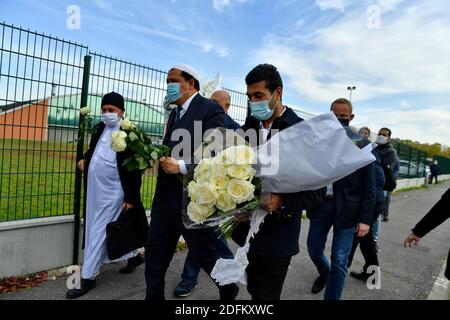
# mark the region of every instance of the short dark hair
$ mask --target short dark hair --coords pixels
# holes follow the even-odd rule
[[[181,75],[186,81],[193,80],[194,80],[194,87],[198,92],[200,89],[200,84],[198,80],[193,77],[193,76],[188,73],[184,71],[181,71]]]
[[[389,138],[391,137],[392,133],[391,129],[384,127],[382,128],[377,132],[379,132],[383,130],[388,132]]]
[[[335,103],[342,104],[347,104],[347,105],[349,108],[351,115],[353,112],[353,107],[351,101],[345,98],[339,98],[332,102],[332,103],[330,107],[330,110],[332,110],[333,106]]]
[[[250,71],[246,76],[245,81],[247,85],[252,85],[261,81],[266,81],[266,87],[272,94],[278,88],[283,86],[282,80],[280,75],[276,67],[270,64],[259,64]]]
[[[358,132],[360,133],[362,130],[367,130],[369,134],[369,136],[371,132],[369,128],[367,127],[361,127]]]

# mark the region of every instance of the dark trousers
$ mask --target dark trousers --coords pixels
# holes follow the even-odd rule
[[[434,178],[435,180],[435,184],[437,184],[438,179],[438,175],[432,175],[434,174],[430,175],[429,180],[429,184],[432,184],[433,180]]]
[[[189,250],[185,260],[183,271],[181,277],[183,282],[189,282],[187,283],[197,284],[200,270],[200,265],[198,264],[190,250]],[[227,242],[222,234],[217,234],[216,238],[214,242],[218,254],[221,258],[228,259],[232,259],[234,258],[233,254],[229,248]]]
[[[382,209],[381,208],[381,213],[383,218],[388,218],[389,216],[389,208],[390,204],[391,192],[387,192],[386,198],[385,198]]]
[[[290,262],[292,256],[284,257],[268,257],[250,254],[248,254],[249,263],[246,270],[247,278],[247,287],[248,291],[252,297],[252,300],[280,300],[281,293]]]
[[[155,208],[152,213],[147,242],[145,248],[145,277],[147,286],[146,295],[146,300],[164,300],[165,280],[165,275],[174,254],[180,235],[185,239],[191,253],[202,268],[209,274],[210,274],[219,256],[215,247],[214,242],[217,236],[213,228],[197,229],[186,229],[181,222],[181,217],[175,217],[167,212],[163,212]],[[219,287],[217,283],[219,290],[221,300],[234,300],[238,292],[238,288],[236,284],[231,284]]]
[[[310,224],[307,242],[308,251],[309,255],[321,277],[327,279],[326,289],[324,295],[324,300],[340,300],[343,291],[347,272],[347,265],[349,254],[351,250],[355,231],[355,227],[346,228],[340,227],[337,222],[336,206],[334,198],[326,198],[316,209],[310,216]],[[332,226],[333,228],[333,237],[331,251],[331,265],[324,253],[327,236]]]
[[[364,272],[367,272],[367,268],[370,266],[379,266],[379,263],[376,248],[376,243],[373,236],[373,224],[377,221],[383,207],[384,202],[379,202],[375,204],[375,206],[372,215],[371,225],[368,233],[363,237],[359,238],[355,236],[352,248],[349,257],[347,266],[348,268],[351,266],[354,255],[359,243],[361,252],[363,255],[365,262],[363,269]]]

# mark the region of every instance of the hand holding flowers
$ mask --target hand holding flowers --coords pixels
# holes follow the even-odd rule
[[[152,167],[151,163],[156,160],[169,154],[169,150],[167,146],[154,144],[148,135],[141,129],[137,127],[130,120],[124,119],[121,122],[121,130],[116,131],[111,133],[111,146],[114,151],[119,152],[127,151],[129,155],[125,160],[123,164],[130,171],[138,169],[142,171]]]

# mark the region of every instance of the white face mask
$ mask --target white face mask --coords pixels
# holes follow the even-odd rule
[[[121,119],[121,118],[118,113],[102,113],[101,115],[101,119],[106,126],[109,127],[114,127],[118,125]]]
[[[379,135],[378,134],[376,141],[377,144],[382,145],[386,144],[388,141],[388,140],[385,136]]]

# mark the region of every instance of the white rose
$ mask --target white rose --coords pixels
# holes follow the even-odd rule
[[[226,154],[224,153],[226,152],[222,151],[217,154],[216,155],[216,156],[212,158],[212,164],[215,165],[224,165],[226,164],[225,159]]]
[[[244,180],[234,179],[232,179],[228,184],[227,188],[227,192],[233,200],[235,203],[239,204],[253,199],[254,197],[255,186],[249,182]]]
[[[250,180],[251,177],[252,179],[256,171],[248,164],[244,165],[232,165],[228,168],[227,172],[230,177],[235,178],[243,180]]]
[[[80,114],[82,115],[86,115],[90,113],[91,112],[91,108],[87,106],[80,109]]]
[[[214,213],[214,208],[205,205],[201,205],[195,202],[191,201],[188,206],[187,209],[187,213],[190,220],[198,224],[199,224],[203,223],[206,219]]]
[[[222,211],[225,212],[232,210],[236,208],[236,204],[230,196],[224,189],[223,191],[219,191],[218,194],[216,205],[217,208]]]
[[[217,193],[215,188],[211,183],[207,182],[202,182],[197,184],[196,192],[196,196],[198,204],[209,206],[214,206],[217,200]]]
[[[125,150],[127,145],[125,139],[127,136],[128,135],[124,132],[120,130],[118,130],[111,133],[111,146],[113,150],[117,152],[121,152]]]
[[[135,127],[135,125],[131,121],[127,119],[123,119],[122,121],[121,119],[121,124],[120,124],[122,129],[124,130],[128,130]]]
[[[235,146],[228,148],[224,151],[224,158],[226,163],[231,164],[252,164],[256,162],[256,156],[254,151],[252,148],[245,145],[241,145],[239,146]]]
[[[211,180],[212,186],[213,184],[216,189],[217,190],[221,190],[226,188],[230,180],[226,173],[226,169],[224,167],[223,170],[217,170]]]
[[[197,166],[194,171],[194,180],[198,182],[200,182],[207,181],[209,176],[211,175],[212,169],[211,162],[211,158],[205,158],[201,160]]]
[[[187,188],[189,197],[191,200],[192,201],[197,201],[197,183],[194,181],[192,181],[188,184]]]

